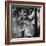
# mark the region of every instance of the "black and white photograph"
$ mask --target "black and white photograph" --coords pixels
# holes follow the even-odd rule
[[[5,14],[6,12],[5,19],[5,24],[6,22],[5,26],[6,30],[5,35],[6,36],[5,39],[5,43],[8,44],[20,44],[33,43],[40,43],[45,42],[45,3],[40,2],[42,3],[38,2],[31,2],[17,1],[7,1],[9,2],[4,2],[6,3],[5,10],[6,11]]]
[[[19,5],[11,5],[11,37],[14,38],[27,38],[36,37],[40,37],[40,7],[27,6]]]

